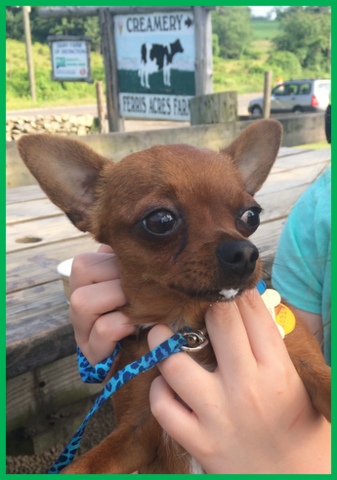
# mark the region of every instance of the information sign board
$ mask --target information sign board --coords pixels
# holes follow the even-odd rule
[[[188,100],[195,95],[195,56],[194,17],[192,12],[163,12],[144,14],[114,15],[115,40],[117,61],[120,113],[124,117],[189,121],[190,116]]]
[[[48,37],[51,50],[52,72],[52,79],[62,81],[84,81],[92,83],[90,68],[90,38],[73,38],[57,36],[58,37]]]

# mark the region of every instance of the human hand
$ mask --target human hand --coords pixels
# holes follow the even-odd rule
[[[74,328],[76,342],[92,367],[112,354],[118,341],[134,332],[135,328],[130,322],[127,316],[116,310],[124,305],[126,301],[121,285],[115,257],[110,247],[102,245],[97,253],[88,253],[80,254],[74,257],[70,279],[70,288],[71,294],[69,315]]]
[[[218,304],[209,309],[206,315],[206,326],[217,359],[218,365],[214,372],[208,372],[185,353],[177,353],[158,365],[162,375],[155,379],[151,386],[150,401],[152,412],[164,430],[196,459],[207,473],[330,473],[330,424],[314,410],[304,386],[291,361],[277,328],[258,293],[251,289],[234,302]],[[148,339],[151,349],[173,334],[166,325],[157,325],[150,331]],[[190,409],[177,399],[177,394]]]

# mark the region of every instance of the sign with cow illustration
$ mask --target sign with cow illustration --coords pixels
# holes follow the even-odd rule
[[[175,12],[123,15],[114,16],[115,39],[119,90],[119,102],[120,114],[126,118],[139,118],[177,120],[189,121],[190,115],[188,102],[191,97],[195,96],[195,54],[194,21],[193,11],[185,12]]]

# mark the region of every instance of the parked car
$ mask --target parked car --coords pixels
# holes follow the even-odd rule
[[[330,79],[309,79],[307,80],[294,80],[286,81],[276,86],[272,89],[270,103],[271,113],[283,113],[292,112],[296,113],[309,112],[325,111],[329,103],[331,83]],[[249,113],[253,115],[261,115],[263,111],[263,96],[250,101],[248,108]]]

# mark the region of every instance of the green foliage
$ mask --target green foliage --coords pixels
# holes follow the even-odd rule
[[[14,7],[6,7],[6,38],[10,38],[19,40],[24,41],[23,18],[22,14],[22,10]]]
[[[276,17],[278,21],[280,21],[288,16],[292,16],[297,14],[303,11],[316,14],[323,13],[329,15],[331,14],[331,7],[329,6],[291,6],[289,7],[275,7],[274,9],[276,13]]]
[[[218,37],[220,49],[220,55],[222,58],[235,59],[239,58],[248,46],[252,36],[250,18],[250,11],[249,7],[220,7],[217,11],[212,12],[212,27],[213,31]]]
[[[289,51],[275,51],[270,54],[267,63],[274,74],[275,78],[278,76],[283,76],[283,72],[287,72],[287,78],[301,78],[302,74],[302,67],[296,55]]]
[[[329,55],[331,26],[330,25],[330,14],[326,9],[329,7],[292,7],[290,11],[283,12],[279,15],[279,19],[281,33],[274,38],[275,50],[292,52],[298,59],[302,67],[313,71],[328,70],[330,59]]]
[[[218,35],[213,33],[212,36],[212,50],[213,56],[219,56],[220,52],[220,48]]]
[[[79,18],[41,18],[38,14],[38,7],[32,7],[30,15],[30,22],[32,41],[35,42],[46,43],[48,35],[61,35],[90,36],[92,39],[92,49],[98,53],[100,50],[100,39],[99,20],[97,16],[93,17]],[[6,38],[16,39],[22,41],[24,40],[23,22],[22,9],[14,7],[6,7]]]

